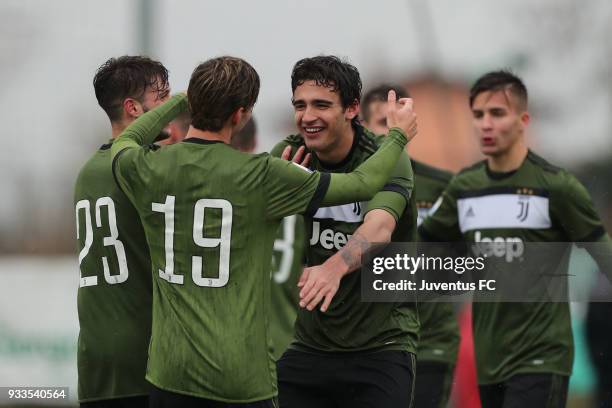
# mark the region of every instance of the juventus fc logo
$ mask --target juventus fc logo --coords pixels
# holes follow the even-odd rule
[[[529,199],[527,198],[525,199],[519,199],[518,203],[520,207],[520,209],[519,213],[516,218],[521,222],[524,222],[527,218],[529,214]]]
[[[355,202],[353,205],[353,213],[357,215],[359,215],[361,212],[361,203],[359,202]]]

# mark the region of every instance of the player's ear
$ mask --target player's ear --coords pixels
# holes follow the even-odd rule
[[[123,108],[124,112],[128,118],[136,118],[142,114],[143,113],[142,108],[139,102],[132,98],[126,98],[123,102]]]
[[[345,110],[345,118],[350,121],[351,120],[355,118],[359,113],[360,105],[359,100],[355,99],[352,104],[349,105]]]
[[[230,125],[235,126],[242,122],[241,121],[241,120],[244,113],[244,109],[243,108],[239,108],[233,112],[230,117]]]
[[[530,121],[530,114],[526,111],[525,111],[520,114],[520,120],[523,127],[527,127],[529,125]]]

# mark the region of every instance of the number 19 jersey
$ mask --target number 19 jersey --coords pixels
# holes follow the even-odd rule
[[[269,351],[270,268],[274,239],[283,216],[304,212],[317,207],[317,201],[323,198],[330,176],[308,171],[292,163],[273,158],[266,154],[252,155],[239,152],[223,143],[191,138],[178,144],[158,149],[153,147],[125,149],[116,156],[114,170],[119,183],[139,211],[150,248],[154,278],[153,291],[153,322],[147,378],[154,385],[167,391],[232,403],[244,403],[268,399],[277,394],[275,367]]]

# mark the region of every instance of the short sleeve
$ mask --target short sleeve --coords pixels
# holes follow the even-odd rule
[[[410,199],[414,188],[414,176],[411,163],[408,154],[404,151],[401,155],[387,183],[383,186],[382,191],[391,191],[403,195],[407,203]]]
[[[382,209],[388,212],[398,221],[404,212],[412,194],[414,183],[414,178],[411,164],[408,155],[404,152],[401,156],[389,179],[381,191],[376,194],[368,203],[366,212],[376,209]]]
[[[396,222],[398,221],[403,214],[407,206],[407,202],[404,195],[391,191],[381,191],[375,195],[373,199],[368,202],[366,213],[375,209],[379,209],[384,210],[393,216]]]

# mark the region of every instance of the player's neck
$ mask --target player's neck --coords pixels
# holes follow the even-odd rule
[[[528,148],[523,142],[518,145],[513,147],[503,154],[494,156],[488,156],[487,159],[489,170],[500,173],[514,171],[520,167],[528,154]]]
[[[117,121],[111,121],[112,133],[112,139],[114,139],[118,138],[123,131],[132,123],[138,118],[136,117],[130,116],[126,116],[124,115],[121,120]]]
[[[349,154],[351,150],[355,136],[355,132],[353,126],[350,126],[342,137],[339,138],[338,143],[333,146],[329,151],[316,151],[317,158],[321,161],[325,163],[332,164],[336,164],[342,162]]]
[[[128,124],[127,124],[123,121],[119,122],[111,122],[112,132],[112,139],[115,139],[127,128]]]
[[[194,128],[193,126],[190,126],[185,138],[197,138],[207,140],[218,141],[222,141],[223,143],[230,144],[231,137],[232,131],[230,127],[225,127],[218,132],[206,131]]]

